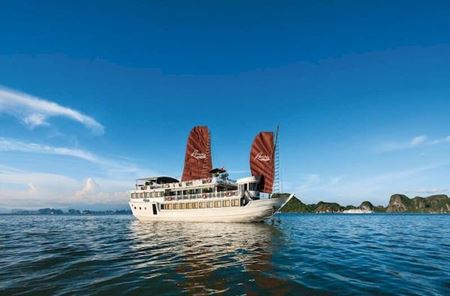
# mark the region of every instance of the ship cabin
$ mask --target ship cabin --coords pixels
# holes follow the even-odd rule
[[[131,198],[164,198],[164,201],[172,201],[188,199],[225,197],[230,196],[238,196],[238,185],[235,180],[230,180],[225,170],[221,169],[215,169],[211,171],[211,177],[204,179],[185,181],[180,181],[174,178],[165,176],[154,177],[138,179],[136,181],[135,190],[131,192]]]

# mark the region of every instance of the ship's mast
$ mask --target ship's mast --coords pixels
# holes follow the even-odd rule
[[[280,193],[282,189],[281,190],[280,177],[279,157],[279,125],[277,125],[276,133],[275,136],[274,159],[275,163],[274,170],[275,170],[274,175],[274,182],[273,193]]]

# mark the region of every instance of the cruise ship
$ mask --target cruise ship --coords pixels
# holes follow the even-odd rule
[[[255,137],[250,152],[250,166],[251,176],[235,180],[229,178],[227,171],[223,168],[212,168],[210,133],[206,126],[195,126],[189,134],[186,150],[184,167],[181,180],[167,176],[148,177],[136,180],[135,188],[131,191],[129,204],[134,216],[141,221],[174,221],[197,222],[260,222],[270,217],[285,205],[293,195],[281,194],[273,194],[275,167],[276,140],[273,132],[261,132]]]

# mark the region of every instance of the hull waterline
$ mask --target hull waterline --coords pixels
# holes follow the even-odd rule
[[[130,203],[130,206],[134,216],[141,221],[157,221],[190,222],[199,222],[230,223],[228,222],[242,223],[261,222],[270,217],[280,209],[294,195],[276,198],[255,200],[250,201],[247,205],[239,207],[216,208],[196,209],[170,210],[159,210],[155,203],[147,202],[134,202],[132,207]],[[156,210],[156,214],[155,214],[153,205],[155,205]]]

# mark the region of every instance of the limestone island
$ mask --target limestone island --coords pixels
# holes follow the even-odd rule
[[[316,213],[331,213],[354,214],[385,213],[419,213],[442,214],[450,213],[450,198],[446,195],[442,194],[425,197],[420,197],[418,196],[411,198],[403,194],[395,194],[390,197],[389,204],[385,207],[381,205],[375,206],[370,201],[364,201],[358,206],[349,205],[343,206],[334,202],[327,202],[321,201],[316,204],[305,204],[300,199],[296,198],[291,199],[281,210],[283,212]]]

